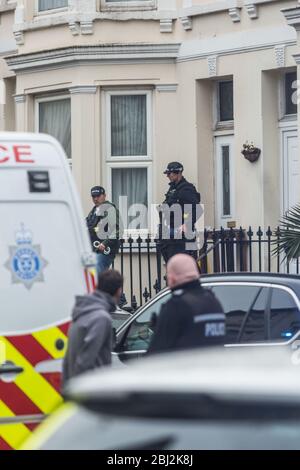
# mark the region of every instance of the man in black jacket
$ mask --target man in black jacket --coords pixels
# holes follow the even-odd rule
[[[178,162],[170,162],[164,172],[170,180],[169,189],[165,195],[165,199],[161,206],[159,206],[160,219],[159,242],[158,247],[166,263],[173,255],[180,253],[186,253],[192,256],[196,259],[197,255],[195,239],[195,224],[201,213],[200,202],[200,193],[196,190],[195,186],[187,181],[183,176],[183,165]]]
[[[97,256],[97,272],[98,274],[110,267],[119,249],[120,227],[121,221],[119,212],[115,205],[110,202],[106,199],[106,193],[104,188],[100,186],[91,187],[91,196],[93,200],[94,206],[88,215],[86,221],[93,249]]]
[[[210,290],[202,287],[200,282],[198,269],[195,260],[190,256],[183,254],[177,254],[167,263],[167,276],[168,284],[172,291],[172,298],[162,306],[150,345],[148,351],[149,354],[171,351],[224,344],[225,340],[225,317],[222,306]]]

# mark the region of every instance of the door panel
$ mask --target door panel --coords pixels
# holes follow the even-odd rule
[[[12,372],[5,373],[5,366],[0,367],[0,449],[18,447],[24,439],[31,433],[37,422],[41,420],[45,414],[51,413],[62,401],[60,392],[61,362],[66,350],[67,340],[66,332],[68,324],[64,324],[36,332],[30,335],[4,336],[0,337],[0,341],[4,349],[4,355],[6,367],[11,366]]]
[[[299,196],[300,194],[299,187],[300,189],[300,177],[299,164],[300,164],[298,152],[298,139],[296,130],[290,130],[284,132],[283,136],[284,142],[283,168],[284,182],[284,192],[283,209],[285,213],[288,210],[293,206],[299,202],[300,198]]]
[[[283,133],[283,211],[284,213],[300,202],[300,168],[299,170],[300,161],[298,151],[298,136],[296,130],[285,130]],[[297,273],[296,259],[290,263],[289,270],[289,274]],[[285,264],[281,267],[285,270]]]

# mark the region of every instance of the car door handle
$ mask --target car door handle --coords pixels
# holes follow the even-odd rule
[[[10,364],[2,364],[0,367],[0,377],[1,375],[12,374],[18,374],[24,371],[24,369],[23,368],[12,363],[8,363]]]

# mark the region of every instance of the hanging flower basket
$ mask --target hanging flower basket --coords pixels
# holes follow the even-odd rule
[[[261,150],[253,145],[253,143],[250,144],[246,143],[247,144],[243,144],[243,148],[241,152],[248,161],[253,162],[257,161],[260,155],[261,151]]]

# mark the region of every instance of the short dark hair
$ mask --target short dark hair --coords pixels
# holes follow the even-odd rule
[[[97,289],[101,291],[105,292],[111,295],[111,296],[115,295],[118,289],[123,287],[123,283],[124,279],[122,275],[118,271],[113,269],[109,269],[102,272],[98,274],[98,280]]]

